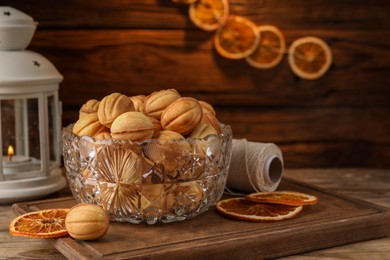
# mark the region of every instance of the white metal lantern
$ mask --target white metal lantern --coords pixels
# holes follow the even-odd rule
[[[25,49],[30,42],[35,31],[36,24],[31,17],[11,7],[0,7],[0,134],[0,162],[0,203],[7,203],[38,198],[59,190],[66,186],[66,181],[60,168],[61,162],[60,136],[61,124],[61,107],[58,94],[59,84],[63,78],[51,62],[39,54]]]

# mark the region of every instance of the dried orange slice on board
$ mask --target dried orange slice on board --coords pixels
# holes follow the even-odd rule
[[[292,206],[279,204],[275,204],[257,203],[247,200],[243,198],[232,198],[219,201],[216,206],[217,211],[223,215],[234,219],[250,221],[257,222],[271,222],[283,220],[290,219],[294,217],[299,213],[300,213],[303,207],[301,206]]]
[[[48,209],[32,212],[27,213],[17,217],[10,222],[9,229],[10,234],[15,236],[19,236],[37,238],[51,238],[64,236],[68,234],[68,233],[65,227],[65,218],[70,209]]]
[[[279,64],[283,57],[285,52],[285,39],[283,35],[280,30],[276,27],[271,25],[262,25],[257,27],[260,35],[260,40],[258,45],[255,51],[251,55],[246,58],[246,61],[252,66],[256,68],[263,69],[267,69],[272,68]]]
[[[298,76],[304,79],[312,80],[320,78],[329,68],[332,62],[332,54],[330,48],[327,43],[320,39],[316,37],[304,37],[294,41],[291,45],[289,51],[289,56],[288,58],[289,64],[293,72]]]
[[[244,58],[250,55],[254,52],[257,47],[260,37],[257,27],[254,23],[247,19],[243,17],[239,16],[229,16],[225,23],[218,28],[214,37],[214,45],[218,53],[222,56],[229,59],[239,59]]]
[[[190,5],[189,10],[189,16],[191,21],[199,28],[206,31],[213,31],[217,29],[226,22],[229,12],[229,4],[228,0],[201,0],[197,1]]]
[[[273,192],[262,192],[252,193],[245,196],[247,200],[258,203],[271,203],[287,205],[294,206],[298,206],[314,204],[318,203],[318,199],[316,196],[305,194],[300,192],[286,191],[275,191]]]

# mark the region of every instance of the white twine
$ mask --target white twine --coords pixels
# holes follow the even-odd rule
[[[283,167],[283,159],[281,151],[275,144],[271,143],[248,142],[246,139],[233,139],[232,154],[226,188],[226,193],[233,195],[243,195],[246,193],[264,191],[274,191],[278,186],[282,177]]]

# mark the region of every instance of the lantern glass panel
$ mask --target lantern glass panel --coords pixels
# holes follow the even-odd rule
[[[38,99],[27,99],[27,111],[24,106],[24,108],[26,115],[22,115],[27,119],[27,128],[25,127],[18,131],[24,132],[26,128],[28,132],[23,134],[27,136],[28,140],[23,140],[25,144],[29,148],[26,148],[27,152],[26,154],[35,159],[39,161],[35,162],[38,163],[41,161],[40,142],[41,142],[39,132],[40,132],[39,125],[39,106]],[[20,120],[23,121],[22,117]]]
[[[2,148],[3,161],[2,166],[5,179],[17,179],[26,178],[43,175],[40,145],[41,144],[39,122],[39,99],[31,97],[32,98],[23,98],[7,99],[1,100],[1,118]]]
[[[59,138],[60,128],[59,121],[60,115],[58,97],[55,95],[50,95],[47,97],[48,113],[48,123],[49,129],[48,133],[49,141],[49,154],[50,168],[59,167],[60,165],[61,156]]]

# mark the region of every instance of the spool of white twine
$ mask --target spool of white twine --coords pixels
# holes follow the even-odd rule
[[[237,195],[236,191],[247,193],[252,192],[266,191],[267,192],[276,190],[281,180],[283,169],[283,159],[281,151],[275,144],[271,143],[250,142],[245,139],[233,139],[232,154],[226,188],[228,193]]]

